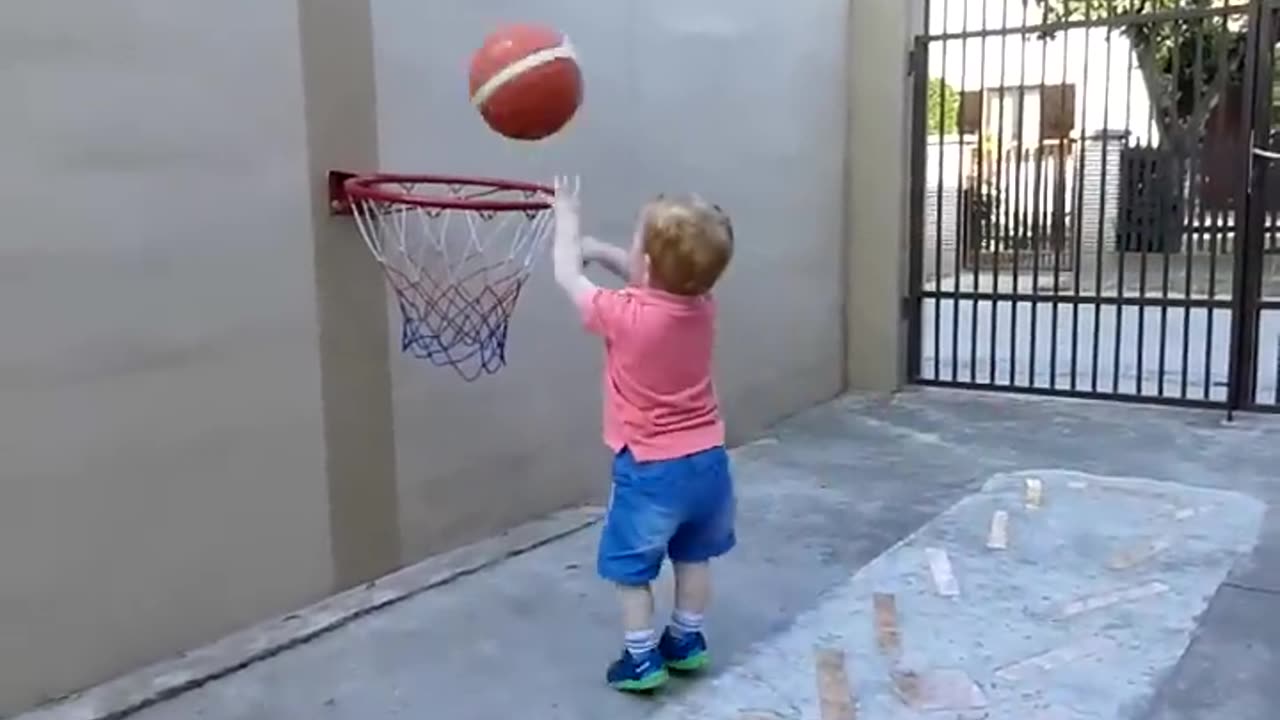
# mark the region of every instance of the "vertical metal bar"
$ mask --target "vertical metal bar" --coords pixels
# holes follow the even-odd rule
[[[1117,304],[1114,339],[1111,393],[1118,393],[1123,345],[1123,323],[1125,304],[1125,260],[1133,235],[1133,187],[1121,189],[1122,195],[1129,197],[1131,201],[1120,206],[1130,215],[1125,222],[1124,242],[1118,242],[1116,278]],[[1133,76],[1136,70],[1134,58],[1130,55],[1125,61],[1126,83],[1124,126],[1127,136],[1131,135],[1133,86]],[[1130,159],[1128,173],[1121,173],[1131,187],[1135,181],[1133,167],[1134,163]],[[1126,140],[1126,151],[1132,147]],[[1137,308],[1140,314],[1142,309],[1140,304]]]
[[[1012,302],[1011,313],[1011,324],[1009,386],[1016,386],[1018,345],[1018,319],[1019,302],[1016,298],[1021,292],[1019,277],[1022,239],[1025,235],[1025,213],[1023,209],[1024,196],[1023,192],[1025,156],[1025,126],[1026,74],[1025,70],[1028,33],[1024,25],[1020,34],[1020,54],[1015,119],[1015,164],[1009,201],[1012,214],[1013,253],[1012,282],[1015,298]]]
[[[1260,166],[1256,189],[1259,198],[1269,199],[1259,203],[1262,207],[1260,213],[1264,218],[1264,230],[1268,250],[1273,253],[1280,249],[1280,208],[1273,204],[1273,199],[1280,195],[1280,185],[1276,173],[1280,160],[1273,154],[1280,150],[1280,83],[1280,37],[1275,33],[1280,32],[1280,0],[1271,0],[1269,12],[1263,12],[1266,34],[1260,41],[1265,54],[1260,55],[1259,110],[1260,125],[1256,134],[1256,145],[1272,153],[1270,157],[1254,159]],[[1280,337],[1276,337],[1276,360],[1272,378],[1273,393],[1270,401],[1274,409],[1280,409]],[[1266,301],[1265,277],[1259,284],[1259,301]],[[1262,317],[1260,310],[1258,320],[1260,324]]]
[[[1073,242],[1072,258],[1073,290],[1071,336],[1071,355],[1070,360],[1071,374],[1070,391],[1078,391],[1079,357],[1079,316],[1081,308],[1081,297],[1080,284],[1082,279],[1084,224],[1084,194],[1088,152],[1086,131],[1089,115],[1090,46],[1093,32],[1090,28],[1085,30],[1083,71],[1080,90],[1078,94],[1081,99],[1081,123],[1079,128],[1078,159],[1074,173],[1074,197],[1072,218]]]
[[[1155,113],[1151,113],[1147,119],[1148,149],[1154,149],[1151,141],[1153,137],[1159,140],[1160,153],[1148,153],[1143,175],[1144,199],[1144,211],[1139,215],[1138,242],[1139,264],[1138,271],[1137,334],[1134,351],[1136,364],[1135,381],[1135,394],[1141,396],[1143,392],[1145,368],[1144,359],[1146,335],[1148,254],[1152,241],[1164,241],[1163,230],[1158,223],[1163,220],[1161,203],[1166,201],[1162,187],[1157,183],[1168,164],[1164,156],[1168,151],[1171,140],[1165,137]]]
[[[1203,366],[1202,389],[1202,399],[1210,399],[1214,385],[1213,372],[1214,348],[1214,331],[1217,309],[1212,304],[1216,297],[1218,255],[1223,245],[1222,227],[1224,223],[1223,211],[1219,208],[1207,212],[1207,232],[1209,239],[1209,254],[1208,289],[1207,299],[1211,303],[1207,306]],[[1228,309],[1229,317],[1232,311]]]
[[[947,301],[952,320],[950,359],[950,380],[954,382],[959,380],[958,373],[959,362],[957,349],[956,316],[959,310],[959,291],[958,278],[962,272],[959,262],[958,249],[964,240],[963,208],[957,203],[953,217],[952,236],[952,292]],[[936,193],[938,200],[938,222],[939,230],[937,246],[937,260],[939,271],[936,284],[939,292],[937,303],[938,312],[935,316],[935,340],[937,354],[941,357],[942,347],[941,325],[942,294],[944,280],[941,274],[943,235],[942,231],[945,190],[944,179],[946,175],[942,149],[940,148]],[[949,0],[944,0],[944,8],[942,20],[943,32],[946,32],[950,22]],[[943,54],[942,63],[945,78],[946,55],[951,41],[943,41]],[[937,363],[936,379],[942,379],[941,363]],[[967,26],[967,20],[962,20],[961,31]],[[963,93],[963,85],[959,89]]]
[[[1101,297],[1103,289],[1103,275],[1108,187],[1108,145],[1111,133],[1110,118],[1111,72],[1114,28],[1107,26],[1106,31],[1106,62],[1104,74],[1103,108],[1104,126],[1102,132],[1100,185],[1097,235],[1095,239],[1095,251],[1093,319],[1091,373],[1091,392],[1097,393],[1099,388],[1102,312]],[[1115,312],[1121,312],[1118,305]]]
[[[1049,237],[1053,247],[1053,274],[1050,325],[1051,329],[1049,373],[1049,388],[1057,389],[1059,325],[1059,304],[1062,252],[1062,248],[1066,241],[1066,176],[1067,151],[1072,141],[1072,131],[1067,131],[1063,136],[1057,138],[1053,166],[1053,180],[1049,202]],[[1068,108],[1066,104],[1068,83],[1066,73],[1069,55],[1071,33],[1065,33],[1063,39],[1062,69],[1058,87],[1061,109],[1064,114],[1069,110],[1072,114],[1071,126],[1074,126],[1074,107]]]
[[[977,156],[977,180],[970,192],[970,197],[977,208],[985,208],[984,185],[985,162],[984,125],[980,119],[978,131]],[[987,304],[989,315],[989,347],[993,347],[998,331],[998,316],[997,297],[999,293],[998,279],[998,260],[992,260],[992,283],[990,299]],[[986,212],[982,212],[977,221],[977,246],[986,252],[986,243],[990,233],[990,221]],[[980,39],[979,52],[980,59],[978,72],[985,85],[987,36]],[[987,384],[995,384],[995,360],[994,353],[989,352],[988,363]],[[989,15],[989,0],[982,0],[981,9],[984,28]],[[974,353],[975,359],[977,354],[975,345]]]
[[[1236,241],[1233,286],[1232,350],[1228,382],[1228,412],[1253,406],[1255,402],[1258,308],[1261,292],[1261,243],[1258,236],[1261,223],[1261,205],[1254,196],[1258,166],[1253,162],[1254,130],[1261,125],[1264,109],[1259,101],[1259,58],[1262,52],[1262,43],[1268,40],[1270,27],[1260,1],[1256,0],[1250,6],[1249,37],[1246,48],[1244,83],[1245,122],[1239,137],[1244,167],[1239,178],[1238,208],[1235,219]]]
[[[988,219],[988,228],[984,237],[990,240],[992,251],[992,287],[991,312],[993,320],[989,351],[990,355],[990,380],[993,385],[997,383],[997,370],[998,344],[996,319],[1000,313],[1000,271],[1002,246],[1007,223],[1001,224],[1000,220],[1007,198],[1003,191],[1003,180],[1005,167],[1004,154],[1004,99],[1003,90],[1007,69],[1007,51],[1008,35],[1002,32],[1000,39],[999,97],[995,154],[995,180],[990,197],[984,198]],[[1002,12],[1002,28],[1008,28],[1010,3],[1006,0]],[[1010,322],[1010,335],[1016,335],[1016,324]],[[986,47],[984,38],[983,53],[984,60]],[[980,137],[985,137],[985,126]]]
[[[1172,218],[1175,227],[1169,228],[1180,241],[1185,241],[1183,232],[1187,191],[1187,173],[1190,165],[1189,161],[1190,147],[1174,148],[1179,155],[1173,165],[1176,172],[1172,180],[1176,183],[1174,199],[1177,203],[1172,209],[1177,214]],[[1168,302],[1161,304],[1159,312],[1159,343],[1157,365],[1157,395],[1163,397],[1165,393],[1165,379],[1167,356],[1168,324]],[[1171,66],[1174,70],[1174,79],[1172,83],[1172,100],[1174,107],[1178,107],[1181,94],[1181,40],[1177,40],[1173,46]],[[1165,240],[1161,243],[1162,259],[1162,267],[1161,298],[1167,301],[1169,297],[1170,271],[1170,238],[1162,233]],[[1175,31],[1175,37],[1182,38],[1181,31]],[[1187,28],[1193,27],[1188,20]]]
[[[966,194],[963,174],[963,157],[964,147],[962,139],[959,146],[956,176],[957,216],[965,230],[964,236],[968,242],[966,252],[972,252],[975,268],[978,268],[979,246],[981,241],[980,228],[975,226],[974,219],[969,211],[974,195],[972,189]],[[973,288],[975,294],[971,309],[974,327],[970,335],[969,358],[969,382],[976,382],[977,352],[976,321],[978,310],[977,294],[982,291],[976,281]],[[967,87],[968,71],[968,37],[961,41],[960,87]],[[959,300],[954,303],[953,322],[953,337],[958,343]],[[957,262],[956,277],[961,277],[960,264]],[[971,203],[965,203],[966,195]],[[984,27],[986,18],[984,14],[983,19]],[[982,58],[979,63],[984,62],[986,58]]]
[[[1190,303],[1182,311],[1182,338],[1179,397],[1185,400],[1188,396],[1189,377],[1191,316],[1195,308],[1191,301],[1194,293],[1195,255],[1203,221],[1203,197],[1202,163],[1204,128],[1201,128],[1188,163],[1188,184],[1185,201],[1191,226],[1184,229],[1185,262],[1183,296]],[[1204,47],[1205,21],[1197,19],[1192,74],[1192,105],[1196,105],[1203,100]],[[1211,344],[1212,338],[1206,337],[1203,342]],[[1212,308],[1206,308],[1206,313],[1212,313]]]
[[[1039,120],[1036,132],[1036,144],[1033,150],[1033,171],[1031,209],[1029,235],[1033,253],[1031,291],[1029,361],[1028,384],[1035,387],[1038,347],[1039,292],[1041,259],[1043,252],[1042,241],[1045,232],[1044,221],[1044,193],[1045,189],[1044,166],[1045,147],[1046,143],[1044,113],[1048,55],[1048,42],[1041,40],[1040,80],[1037,92],[1038,104],[1037,116]]]
[[[911,143],[910,195],[911,215],[909,222],[910,241],[907,314],[908,312],[908,330],[907,373],[910,381],[921,380],[923,333],[923,304],[922,291],[924,268],[925,236],[924,222],[927,151],[928,75],[928,43],[922,34],[916,38],[913,46],[911,67],[913,92]],[[938,350],[935,342],[934,351],[936,357]],[[937,298],[934,302],[936,314]]]
[[[1050,303],[1050,352],[1048,373],[1049,387],[1054,390],[1057,386],[1059,328],[1059,301],[1061,266],[1061,254],[1065,230],[1065,219],[1061,214],[1064,210],[1065,203],[1060,203],[1059,199],[1065,190],[1065,182],[1063,168],[1066,161],[1064,154],[1069,138],[1059,138],[1050,153],[1052,181],[1048,190],[1047,205],[1048,238],[1052,248],[1052,277]]]
[[[944,204],[945,148],[941,142],[945,128],[945,109],[948,104],[945,99],[939,102],[937,180],[935,195],[936,214],[934,248],[934,287],[941,292],[943,280],[943,253],[945,217]],[[933,298],[933,380],[941,380],[942,346],[941,328],[943,298],[940,293]],[[946,82],[946,64],[949,41],[941,41],[941,64],[940,95],[950,86]],[[950,0],[943,0],[943,33],[947,30]],[[953,227],[954,241],[959,242],[959,217],[957,213],[955,220],[957,227]],[[926,99],[928,90],[928,79],[925,83]],[[953,313],[955,304],[954,297],[951,303]],[[927,76],[928,70],[926,65],[923,72]],[[963,92],[963,86],[956,91]],[[957,117],[957,125],[961,118]],[[953,352],[952,361],[955,361]]]
[[[1260,41],[1264,54],[1260,54],[1259,105],[1260,126],[1255,134],[1255,144],[1271,151],[1280,150],[1275,138],[1275,132],[1280,129],[1276,124],[1280,121],[1280,77],[1276,76],[1280,68],[1280,38],[1274,34],[1280,26],[1280,1],[1273,0],[1269,13],[1263,13],[1267,34]],[[1275,184],[1274,168],[1279,160],[1272,158],[1254,159],[1260,166],[1255,188],[1258,198],[1274,198],[1280,190]],[[1261,209],[1260,214],[1264,216],[1268,249],[1275,251],[1276,232],[1280,232],[1280,213],[1272,213],[1272,205],[1267,201],[1260,201]],[[1269,403],[1280,409],[1280,337],[1276,337],[1276,355],[1272,378],[1273,392]],[[1260,302],[1266,299],[1265,288],[1260,282],[1259,291]],[[1262,322],[1260,310],[1258,322]]]

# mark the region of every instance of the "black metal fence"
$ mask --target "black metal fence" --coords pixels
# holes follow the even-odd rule
[[[1133,14],[1147,4],[1131,0],[1102,3],[1061,0],[932,0],[931,29],[915,43],[910,301],[912,380],[918,383],[1188,405],[1280,410],[1280,163],[1254,151],[1280,148],[1280,52],[1280,0],[1189,1],[1180,9]]]

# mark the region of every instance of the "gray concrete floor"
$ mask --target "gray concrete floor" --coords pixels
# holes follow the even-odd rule
[[[1280,702],[1280,552],[1280,418],[1247,416],[1228,426],[1220,413],[945,391],[912,391],[892,399],[842,398],[795,417],[776,428],[771,439],[745,447],[734,458],[741,489],[741,548],[719,566],[711,629],[719,678],[761,658],[771,639],[793,631],[826,597],[900,541],[975,492],[996,474],[1051,467],[1109,476],[1128,476],[1241,493],[1268,505],[1258,544],[1236,561],[1175,665],[1135,679],[1138,701],[1109,716],[1092,713],[1086,705],[1046,717],[1271,720]],[[618,647],[613,596],[593,575],[594,530],[583,532],[402,603],[257,665],[138,714],[138,720],[206,718],[213,720],[435,718],[462,720],[517,717],[578,719],[676,717],[671,709],[716,686],[716,677],[680,684],[653,698],[622,697],[602,687],[601,672]],[[1129,622],[1145,622],[1138,611]]]

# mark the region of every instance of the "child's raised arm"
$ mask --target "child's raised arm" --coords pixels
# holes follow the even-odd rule
[[[619,278],[625,281],[630,281],[632,277],[631,272],[629,254],[625,249],[604,242],[589,236],[583,238],[582,245],[584,261],[588,263],[597,263]]]
[[[580,233],[578,190],[576,180],[572,185],[565,179],[557,178],[555,185],[555,199],[553,209],[555,216],[555,231],[553,253],[554,276],[557,282],[576,305],[581,306],[597,288],[583,273],[583,240]]]

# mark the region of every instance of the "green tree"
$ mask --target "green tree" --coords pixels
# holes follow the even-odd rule
[[[1151,103],[1154,123],[1160,138],[1161,170],[1150,179],[1164,188],[1156,193],[1167,198],[1159,217],[1148,218],[1153,235],[1168,247],[1180,248],[1183,210],[1189,189],[1188,160],[1198,152],[1209,119],[1230,89],[1240,88],[1244,83],[1250,17],[1240,0],[1022,0],[1040,3],[1047,21],[1128,18],[1116,29],[1128,38]],[[1169,11],[1225,8],[1233,6],[1240,9],[1204,17],[1170,15],[1154,18],[1145,14]]]
[[[1246,52],[1248,14],[1243,11],[1225,16],[1148,20],[1141,19],[1141,14],[1181,9],[1205,9],[1239,4],[1238,0],[1036,0],[1044,10],[1046,22],[1095,19],[1135,16],[1135,21],[1117,28],[1131,41],[1137,66],[1144,80],[1161,140],[1172,153],[1183,154],[1193,151],[1204,131],[1206,123],[1228,88],[1242,82]]]
[[[932,135],[946,135],[958,133],[960,102],[960,93],[940,78],[930,78],[928,86],[927,108],[928,112],[928,132]]]

